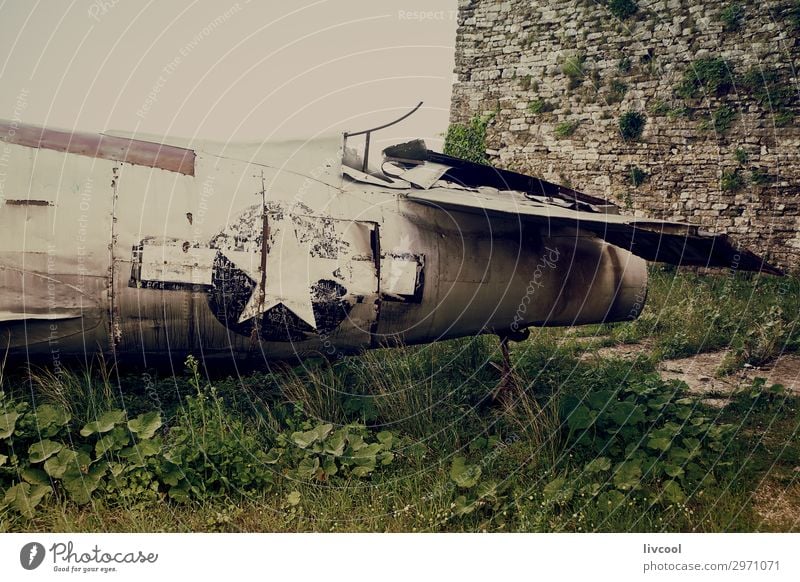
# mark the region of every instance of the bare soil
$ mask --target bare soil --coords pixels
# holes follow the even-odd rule
[[[795,394],[800,394],[800,354],[792,353],[783,354],[770,364],[760,367],[748,366],[732,374],[718,377],[717,372],[728,354],[727,350],[701,353],[689,357],[662,361],[657,367],[663,379],[679,379],[688,385],[691,392],[705,397],[709,404],[724,405],[726,400],[737,389],[750,385],[758,377],[764,378],[768,385],[781,384],[786,390]],[[630,358],[650,353],[652,346],[647,342],[635,344],[625,344],[605,347],[592,351],[588,350],[583,356],[584,359],[613,357]]]

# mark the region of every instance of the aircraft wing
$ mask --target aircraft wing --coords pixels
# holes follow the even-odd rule
[[[607,242],[650,261],[690,266],[719,267],[781,275],[782,271],[746,249],[737,248],[726,235],[707,232],[694,225],[600,212],[591,212],[573,209],[560,204],[558,200],[543,202],[517,191],[482,187],[471,189],[438,188],[412,190],[408,195],[409,200],[447,210],[510,218],[525,224],[534,223],[546,228],[559,228],[570,227],[593,233]]]

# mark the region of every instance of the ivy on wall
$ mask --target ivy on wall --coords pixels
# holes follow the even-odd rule
[[[482,164],[488,164],[488,159],[486,155],[486,134],[487,126],[495,114],[480,116],[476,115],[467,124],[457,123],[450,124],[445,136],[444,153],[458,158]]]

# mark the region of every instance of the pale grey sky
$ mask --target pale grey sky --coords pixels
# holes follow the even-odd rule
[[[413,118],[383,134],[381,142],[423,136],[433,147],[446,128],[452,82],[457,0],[303,0],[290,2],[207,0],[151,1],[133,0],[6,0],[0,4],[0,118],[19,118],[22,122],[81,130],[115,130],[228,140],[276,139],[362,129],[396,118],[421,100],[426,104]]]

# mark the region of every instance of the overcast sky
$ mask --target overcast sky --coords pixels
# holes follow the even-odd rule
[[[146,1],[138,0],[0,0],[0,117],[40,125],[94,131],[115,130],[228,140],[252,140],[304,137],[378,125],[402,114],[421,100],[426,104],[413,118],[380,136],[385,139],[424,137],[434,146],[447,125],[452,76],[457,0],[295,0],[291,2],[207,0]]]

